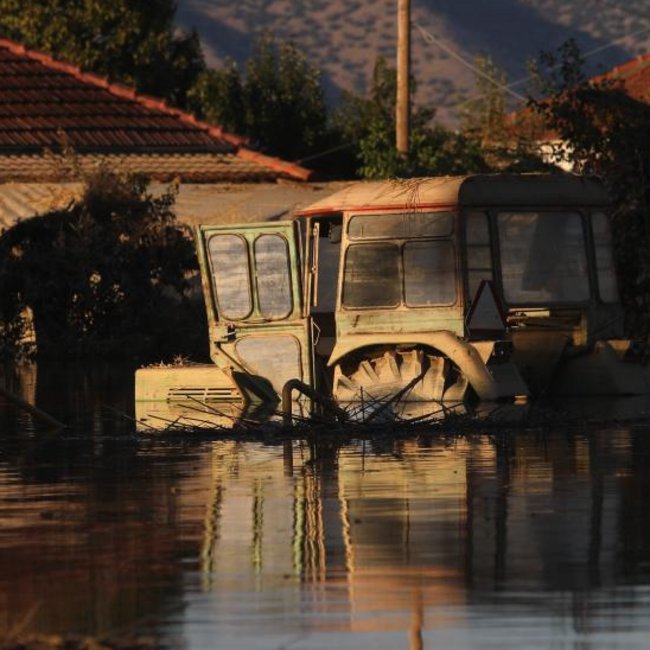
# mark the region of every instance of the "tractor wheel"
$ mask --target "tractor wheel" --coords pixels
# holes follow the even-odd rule
[[[333,395],[339,402],[374,401],[383,401],[395,396],[417,378],[422,377],[400,396],[400,401],[438,401],[461,402],[465,399],[468,389],[468,380],[462,372],[445,357],[428,353],[418,347],[406,350],[388,350],[374,356],[370,353],[360,359],[343,361],[334,367]]]

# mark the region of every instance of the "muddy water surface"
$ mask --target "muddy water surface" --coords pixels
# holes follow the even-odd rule
[[[529,431],[465,437],[439,435],[406,441],[307,446],[301,443],[272,444],[214,441],[191,442],[159,436],[135,436],[131,421],[116,414],[131,411],[131,368],[94,369],[92,373],[59,368],[23,373],[20,380],[43,407],[72,426],[63,434],[49,435],[10,405],[0,403],[0,636],[14,631],[107,635],[154,634],[171,647],[194,649],[309,648],[523,648],[584,649],[650,647],[650,425],[616,426],[575,430]]]

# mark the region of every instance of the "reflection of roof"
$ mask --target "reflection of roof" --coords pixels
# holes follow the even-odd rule
[[[305,208],[302,213],[311,214],[349,210],[364,211],[392,209],[405,210],[420,208],[452,208],[459,205],[475,206],[504,204],[511,205],[544,205],[579,204],[583,205],[608,203],[608,196],[597,179],[561,174],[546,175],[534,174],[495,174],[460,177],[444,177],[355,183]]]
[[[47,55],[29,50],[12,41],[0,38],[0,150],[3,159],[0,169],[3,178],[32,178],[44,181],[42,173],[51,174],[50,168],[36,166],[35,157],[40,157],[44,149],[59,149],[65,143],[83,159],[90,155],[140,155],[145,171],[158,170],[165,162],[169,174],[180,176],[206,177],[210,180],[232,180],[232,175],[242,173],[245,180],[287,177],[303,180],[309,177],[309,171],[297,165],[253,152],[245,147],[243,138],[226,133],[219,127],[198,121],[191,115],[167,106],[164,101],[139,94],[130,89],[56,60]]]

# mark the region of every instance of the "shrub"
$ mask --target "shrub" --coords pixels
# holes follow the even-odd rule
[[[176,189],[170,188],[158,197],[152,196],[142,178],[121,174],[101,166],[86,179],[82,199],[67,208],[20,222],[0,236],[0,315],[4,323],[2,349],[5,356],[21,353],[20,339],[25,333],[19,322],[28,309],[32,311],[38,356],[59,356],[73,354],[139,354],[148,358],[187,353],[195,349],[197,340],[206,340],[204,316],[190,303],[189,288],[197,269],[192,243],[176,222],[173,210]]]

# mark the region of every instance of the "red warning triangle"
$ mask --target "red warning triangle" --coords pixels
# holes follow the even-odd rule
[[[466,320],[466,325],[472,337],[481,336],[487,336],[492,337],[504,335],[506,327],[506,320],[503,308],[494,288],[493,282],[488,280],[483,280],[479,286],[470,307]]]

